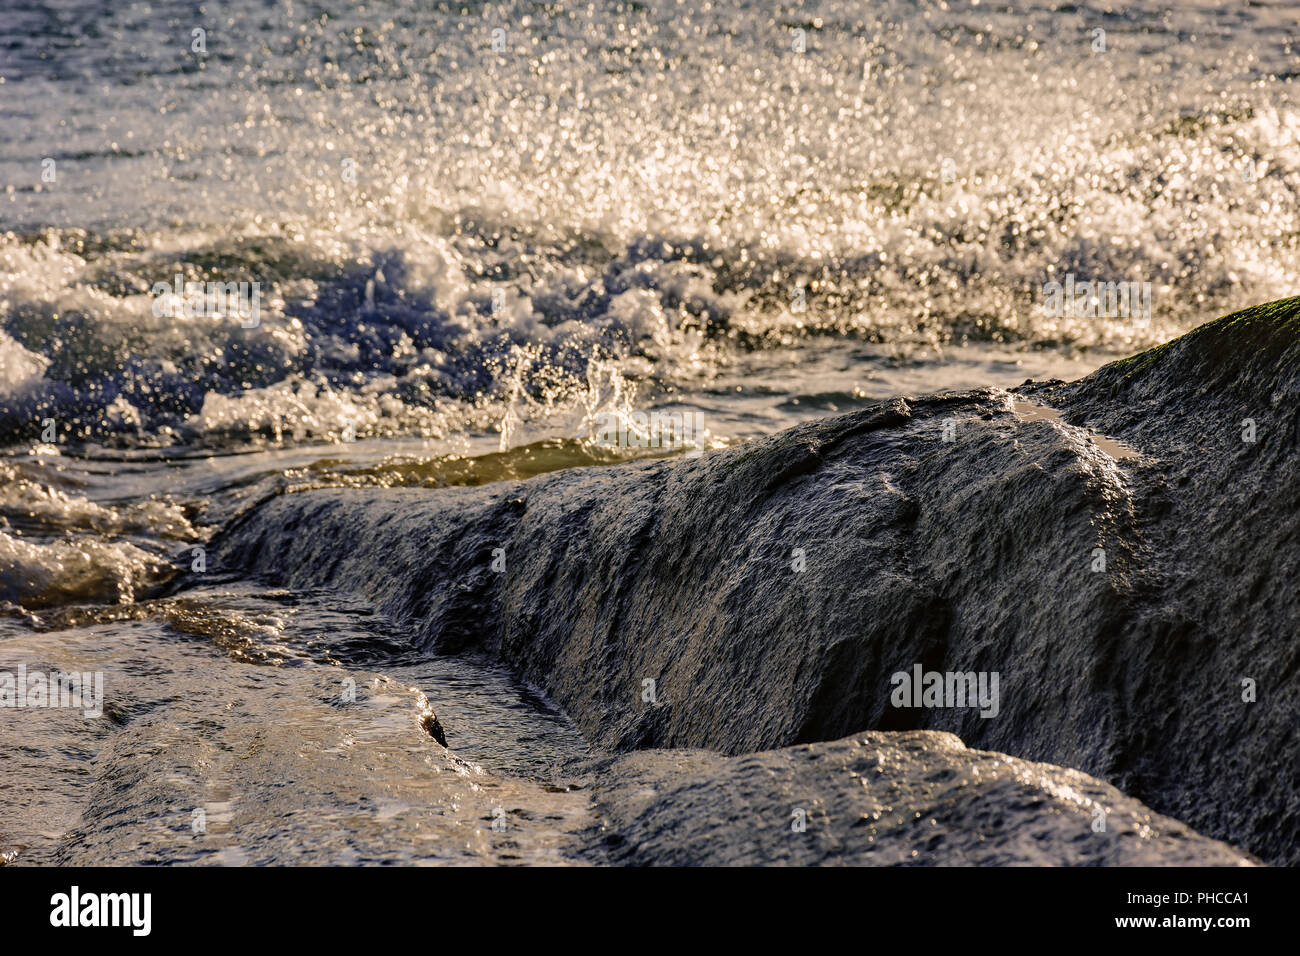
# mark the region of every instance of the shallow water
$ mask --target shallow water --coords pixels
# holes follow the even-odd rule
[[[1295,92],[1300,38],[1289,4],[1135,3],[1112,13],[1060,3],[821,3],[780,10],[759,4],[427,4],[234,0],[204,14],[180,0],[122,5],[73,0],[56,6],[9,3],[0,35],[0,663],[90,655],[132,682],[123,654],[162,660],[180,698],[213,681],[267,680],[285,711],[294,727],[349,734],[330,711],[288,701],[353,665],[420,688],[436,706],[455,754],[490,771],[535,780],[582,749],[564,721],[497,673],[470,662],[410,660],[397,630],[377,641],[365,612],[324,595],[280,595],[237,580],[161,598],[179,570],[196,568],[212,530],[266,496],[299,487],[474,484],[673,451],[599,443],[599,416],[658,411],[697,414],[702,447],[724,446],[893,395],[1076,376],[1232,308],[1281,296],[1300,269],[1300,109]],[[1151,319],[1044,314],[1044,283],[1064,277],[1151,284]],[[153,286],[184,281],[257,283],[257,315],[166,313]],[[66,773],[88,781],[115,731],[80,742],[23,715],[24,747],[86,752]],[[386,738],[435,749],[414,719]],[[77,801],[49,793],[51,818],[72,820]],[[49,846],[54,837],[8,837],[0,823],[0,843]],[[219,655],[220,669],[190,668],[191,654]],[[175,719],[208,720],[198,702]]]
[[[0,624],[0,656],[10,668],[103,672],[106,688],[104,715],[94,720],[66,708],[6,710],[5,771],[0,791],[0,857],[22,863],[441,863],[574,862],[577,832],[590,821],[584,786],[567,768],[588,754],[581,739],[545,701],[493,667],[468,661],[421,660],[405,650],[399,632],[367,610],[331,595],[291,594],[221,586],[195,589],[183,598],[65,613],[35,632]],[[430,708],[425,691],[434,696],[451,753],[434,743],[423,722]]]

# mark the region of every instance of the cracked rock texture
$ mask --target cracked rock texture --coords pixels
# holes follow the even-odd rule
[[[1239,312],[1081,380],[894,400],[701,457],[561,472],[521,482],[457,489],[322,489],[280,495],[243,514],[217,538],[217,561],[295,587],[324,586],[357,593],[406,624],[430,654],[477,653],[500,659],[564,708],[591,743],[609,750],[703,748],[733,755],[875,731],[943,730],[972,746],[1081,769],[1197,829],[1277,863],[1300,863],[1297,729],[1300,725],[1300,648],[1295,591],[1300,523],[1296,404],[1300,391],[1300,298]],[[890,675],[918,664],[931,671],[998,672],[1000,712],[986,719],[974,708],[898,708],[890,703]],[[1096,432],[1125,443],[1137,456],[1114,458]],[[1060,417],[1017,413],[1018,399],[1055,409]],[[496,548],[505,548],[505,572],[491,570]],[[1254,442],[1242,440],[1245,419],[1255,421]],[[1243,701],[1244,680],[1255,681],[1254,702]]]

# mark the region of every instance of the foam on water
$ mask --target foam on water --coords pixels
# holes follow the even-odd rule
[[[816,352],[826,334],[920,347],[973,341],[1123,352],[1165,338],[1212,313],[1281,295],[1296,271],[1300,158],[1294,26],[1283,5],[1129,4],[1114,12],[1045,3],[819,3],[776,11],[751,3],[694,6],[658,0],[599,9],[537,4],[395,4],[368,12],[344,3],[227,4],[207,20],[182,3],[21,11],[11,22],[0,100],[7,120],[0,147],[5,235],[0,244],[6,434],[21,434],[36,415],[60,417],[73,435],[158,444],[243,441],[250,435],[335,439],[348,421],[363,434],[445,436],[589,402],[593,378],[625,375],[646,402],[665,391],[696,391],[745,351],[779,344]],[[1152,322],[1043,315],[1041,285],[1064,276],[1152,284]],[[230,316],[157,317],[151,287],[180,274],[191,280],[261,283],[261,325],[248,330]],[[191,52],[192,29],[206,28],[206,55]],[[56,161],[56,182],[41,181],[43,157]]]

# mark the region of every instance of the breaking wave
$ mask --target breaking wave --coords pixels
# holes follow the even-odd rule
[[[0,264],[0,438],[28,440],[36,420],[57,419],[66,437],[158,445],[336,439],[344,434],[444,436],[532,421],[541,432],[581,428],[572,411],[702,390],[739,355],[774,347],[815,352],[827,339],[854,339],[917,350],[996,342],[1022,349],[1119,352],[1167,338],[1207,315],[1284,294],[1300,263],[1300,111],[1295,100],[1295,48],[1281,7],[1164,9],[1151,3],[1117,14],[1036,3],[1017,11],[927,3],[824,4],[773,14],[746,3],[695,11],[659,2],[577,10],[558,5],[394,5],[387,20],[327,2],[307,23],[247,2],[206,33],[207,55],[190,51],[190,7],[163,2],[147,19],[134,7],[64,16],[24,10],[18,27],[43,40],[93,30],[101,39],[49,62],[19,37],[0,92],[8,123]],[[1045,315],[1041,286],[1063,276],[1151,285],[1152,320]],[[258,283],[262,314],[253,329],[229,315],[160,316],[153,286],[184,281]],[[57,175],[46,183],[22,142],[46,144]],[[92,78],[112,85],[112,115],[91,85]],[[62,114],[78,132],[50,126]]]

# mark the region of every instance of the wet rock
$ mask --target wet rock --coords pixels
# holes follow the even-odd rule
[[[518,771],[493,771],[435,744],[429,725],[439,726],[426,699],[401,669],[391,677],[298,658],[299,667],[249,663],[193,642],[181,642],[158,620],[141,620],[84,630],[0,638],[0,660],[34,669],[43,663],[28,650],[32,645],[54,647],[73,667],[103,672],[108,696],[136,701],[130,721],[86,720],[78,709],[47,707],[0,711],[0,753],[4,754],[5,799],[0,804],[0,864],[22,866],[491,864],[561,865],[579,862],[593,818],[587,794],[548,787]],[[518,736],[540,735],[552,725],[534,714],[523,714],[513,729]]]
[[[1295,760],[1300,713],[1297,578],[1300,534],[1296,402],[1300,388],[1300,298],[1232,315],[1079,381],[895,400],[698,458],[563,472],[522,482],[461,489],[329,489],[282,495],[245,514],[217,538],[217,561],[299,587],[323,585],[357,593],[408,623],[428,652],[477,652],[501,659],[564,708],[591,741],[615,750],[657,747],[709,748],[732,755],[876,730],[944,729],[979,747],[1075,768],[1102,778],[1160,811],[1273,862],[1300,863],[1300,807]],[[892,675],[918,666],[924,671],[999,674],[1000,702],[994,718],[973,707],[894,707]],[[1138,454],[1116,458],[1088,425]],[[1017,413],[1021,399],[1060,415]]]
[[[433,744],[427,733],[432,709],[405,669],[356,681],[354,698],[336,665],[299,659],[296,667],[251,663],[180,641],[155,619],[116,623],[109,631],[46,632],[35,638],[88,668],[104,667],[107,687],[138,702],[129,721],[119,725],[60,708],[29,709],[0,724],[11,784],[0,810],[0,865],[353,864],[918,865],[1251,864],[1250,858],[1153,813],[1111,787],[1074,771],[966,749],[953,735],[931,732],[863,733],[844,740],[732,757],[696,750],[649,750],[593,757],[547,718],[505,696],[462,718],[468,737],[492,726],[492,707],[509,708],[518,718],[512,743],[516,753],[545,738],[550,761],[489,767]],[[0,654],[32,666],[42,663],[21,642],[0,637]],[[487,673],[464,661],[459,679],[483,690]],[[453,697],[456,683],[428,675],[416,681]]]
[[[421,726],[432,738],[444,747],[447,747],[447,741],[444,728],[434,713],[430,712],[425,714],[421,719]]]
[[[603,781],[596,797],[601,850],[609,862],[638,865],[1018,865],[1224,866],[1253,865],[1247,856],[1157,814],[1108,785],[1079,772],[968,749],[952,734],[915,731],[898,733],[864,733],[840,740],[728,758],[703,751],[642,751],[611,760],[598,777]]]

